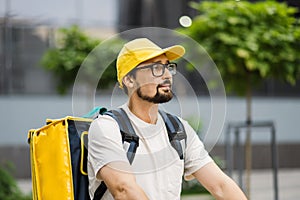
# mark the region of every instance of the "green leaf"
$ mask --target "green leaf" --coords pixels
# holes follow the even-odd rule
[[[263,78],[267,77],[267,75],[270,69],[268,64],[266,63],[260,62],[259,65],[258,70],[259,68],[260,76]]]
[[[84,80],[89,84],[94,82],[90,80],[98,80],[99,68],[109,67],[100,65],[107,59],[114,60],[110,57],[116,55],[116,51],[120,50],[123,41],[119,39],[111,40],[107,43],[105,51],[101,51],[99,56],[95,57],[89,55],[100,42],[101,41],[91,38],[76,26],[73,26],[69,28],[64,28],[59,30],[60,36],[57,40],[57,47],[49,50],[44,54],[41,60],[41,65],[46,69],[54,73],[58,80],[57,83],[57,90],[59,94],[65,94],[72,85],[73,85],[78,71],[86,59],[88,58],[85,65],[84,76],[88,77]],[[109,70],[107,73],[103,74],[101,78],[106,81],[102,81],[102,86],[106,87],[116,82],[116,74],[115,70]],[[100,59],[103,62],[99,62]],[[110,67],[114,68],[115,66]]]
[[[241,58],[245,58],[245,59],[249,58],[250,54],[249,55],[249,51],[246,50],[241,48],[238,48],[236,52],[237,56]]]

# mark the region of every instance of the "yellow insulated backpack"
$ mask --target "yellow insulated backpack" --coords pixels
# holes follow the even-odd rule
[[[88,180],[86,167],[87,159],[86,151],[84,143],[84,137],[87,133],[89,127],[92,120],[91,119],[71,117],[65,117],[65,118],[54,120],[47,120],[47,125],[41,128],[29,131],[28,136],[28,141],[30,145],[30,150],[33,200],[51,200],[55,199],[66,200],[89,200],[88,185]]]

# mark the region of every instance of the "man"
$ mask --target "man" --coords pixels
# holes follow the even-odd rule
[[[158,111],[158,105],[169,101],[173,98],[172,89],[173,77],[176,73],[176,63],[170,62],[184,55],[185,50],[182,46],[176,45],[168,48],[162,49],[146,38],[139,38],[125,44],[118,56],[117,63],[118,82],[128,96],[128,102],[120,107],[125,110],[139,138],[139,145],[132,166],[128,161],[117,122],[109,116],[99,116],[91,125],[89,132],[89,146],[88,169],[90,188],[90,195],[93,200],[95,190],[103,180],[108,188],[102,199],[125,199],[132,200],[136,199],[167,200],[180,199],[182,175],[188,180],[195,178],[217,199],[240,200],[247,199],[233,180],[223,173],[210,157],[195,132],[186,121],[182,120],[187,137],[184,152],[184,159],[180,159],[170,144],[165,124]]]

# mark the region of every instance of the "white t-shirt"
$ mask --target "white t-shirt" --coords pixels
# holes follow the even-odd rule
[[[170,144],[167,131],[163,119],[159,116],[156,124],[150,124],[143,121],[130,112],[126,103],[122,107],[127,114],[136,133],[139,137],[139,145],[132,164],[132,168],[138,184],[144,191],[151,200],[155,200],[180,199],[182,180],[182,175],[187,180],[193,179],[192,173],[193,173],[208,163],[213,161],[204,148],[203,144],[195,132],[185,120],[180,119],[184,126],[187,135],[186,146],[184,154],[184,161],[180,159],[177,152]],[[89,128],[88,161],[89,191],[92,200],[95,191],[101,182],[96,176],[97,172],[105,165],[111,162],[120,161],[128,162],[126,151],[127,141],[123,144],[118,124],[114,119],[107,115],[103,115],[94,120]],[[113,199],[112,195],[107,190],[102,199]]]

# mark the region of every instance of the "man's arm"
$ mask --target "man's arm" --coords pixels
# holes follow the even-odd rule
[[[243,192],[242,191],[235,182],[222,171],[214,162],[210,162],[198,170],[194,173],[193,174],[200,183],[218,200],[245,200],[247,199]]]
[[[110,164],[104,166],[98,171],[97,176],[98,179],[102,179],[104,181],[115,200],[146,200],[148,199],[146,195],[142,189],[136,182],[134,175],[131,173],[130,166],[128,163],[124,162],[114,162],[112,163],[108,163]]]

